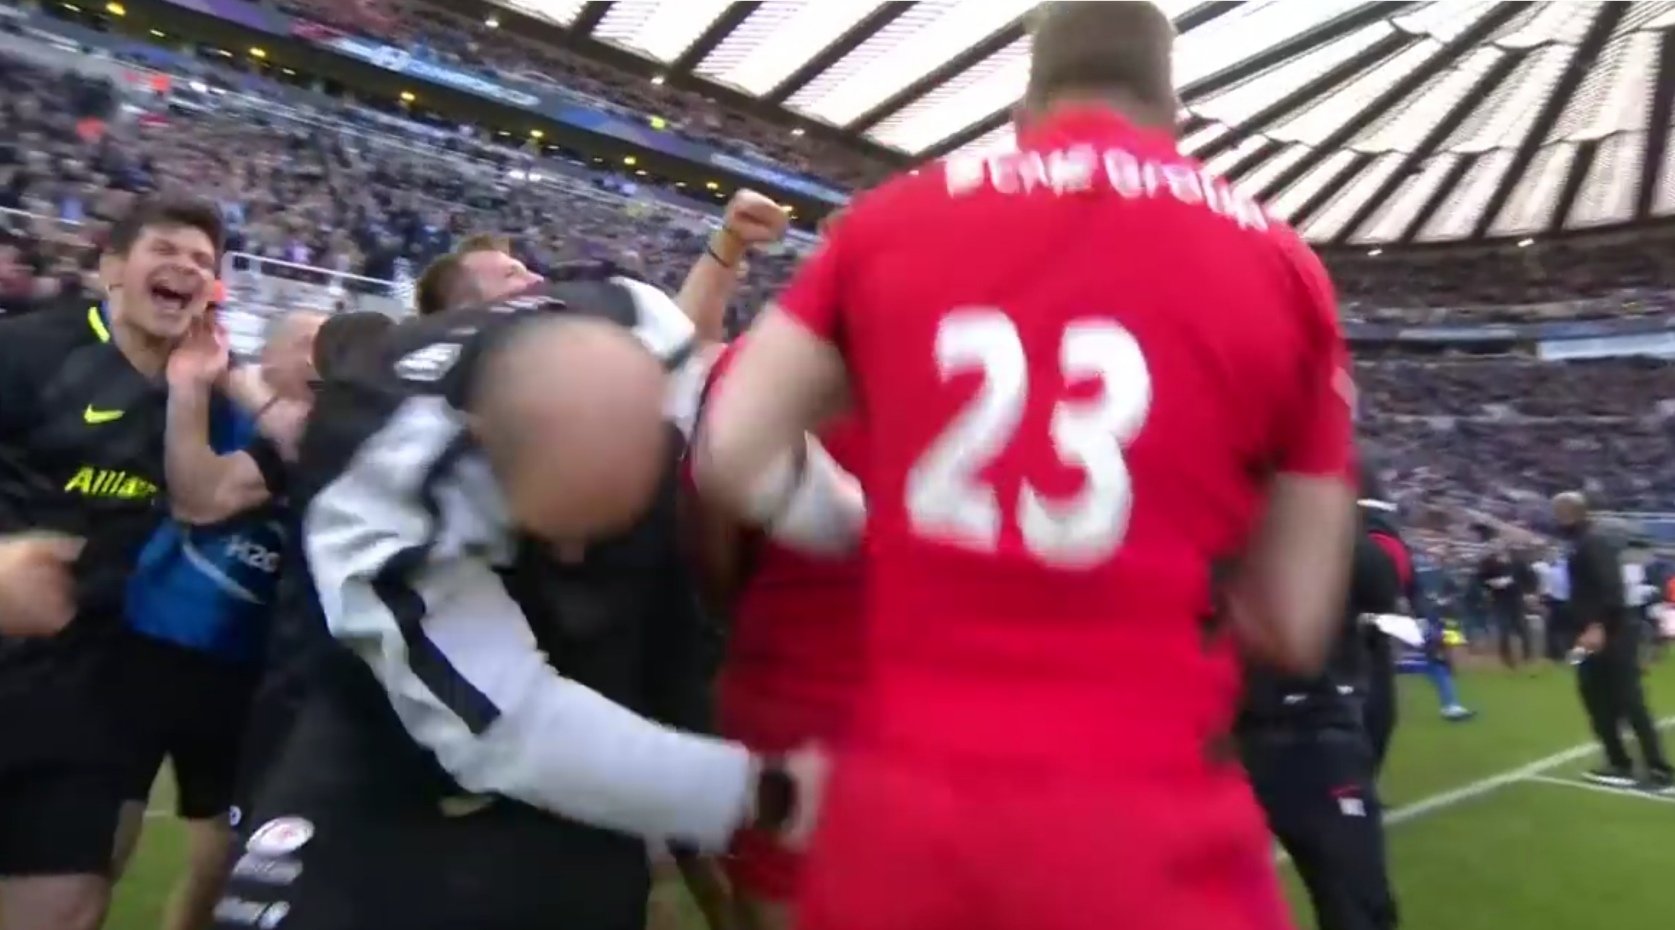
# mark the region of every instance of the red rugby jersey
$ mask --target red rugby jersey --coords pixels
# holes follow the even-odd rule
[[[862,570],[860,556],[823,558],[805,555],[762,538],[732,613],[728,651],[719,682],[722,724],[726,734],[764,750],[787,750],[813,739],[832,740],[844,726],[863,671],[861,651]],[[835,461],[859,479],[856,463],[862,432],[858,419],[848,415],[824,428],[818,438]],[[724,375],[738,343],[723,350],[711,369],[709,390]]]
[[[949,159],[862,196],[780,298],[783,309],[844,353],[865,435],[861,465],[870,501],[867,551],[870,679],[858,736],[910,752],[1083,761],[1092,766],[1176,771],[1201,764],[1203,741],[1231,724],[1239,681],[1231,644],[1206,638],[1211,563],[1241,551],[1273,472],[1351,475],[1351,388],[1330,284],[1319,261],[1291,230],[1179,152],[1172,137],[1133,126],[1108,109],[1064,111],[1022,136],[1017,154]]]

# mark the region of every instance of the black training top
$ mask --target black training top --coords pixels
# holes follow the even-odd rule
[[[138,552],[161,518],[166,389],[137,371],[112,341],[99,307],[82,305],[0,320],[0,535],[29,530],[53,530],[85,537],[87,545],[76,566],[78,616],[69,629],[49,640],[0,639],[0,707],[22,699],[44,732],[69,727],[55,711],[63,704],[84,712],[89,688],[100,684],[105,650],[99,646],[119,624],[124,586]]]

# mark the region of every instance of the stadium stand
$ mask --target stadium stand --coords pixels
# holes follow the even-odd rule
[[[659,283],[674,288],[715,216],[646,196],[624,196],[576,166],[542,166],[492,145],[440,147],[433,138],[393,135],[389,127],[325,110],[292,110],[234,93],[156,95],[143,83],[124,97],[132,112],[94,140],[79,136],[67,103],[82,83],[12,58],[0,58],[0,122],[15,141],[0,145],[0,207],[6,215],[0,258],[0,296],[10,313],[93,292],[96,251],[107,225],[139,190],[185,187],[213,192],[230,218],[229,325],[240,350],[253,349],[263,318],[282,307],[356,308],[398,313],[415,271],[465,234],[489,229],[511,233],[524,259],[538,270],[575,257],[631,257]],[[1533,519],[1546,495],[1564,487],[1587,486],[1610,508],[1640,511],[1675,509],[1675,468],[1670,465],[1675,369],[1662,362],[1630,359],[1542,362],[1524,356],[1377,359],[1359,364],[1367,436],[1376,444],[1395,493],[1412,505],[1459,514],[1471,506],[1512,519]],[[1575,319],[1621,311],[1629,301],[1622,291],[1604,297],[1591,281],[1629,282],[1644,314],[1669,305],[1670,266],[1649,244],[1600,252],[1607,264],[1583,275],[1589,253],[1563,245],[1541,253],[1539,266],[1555,257],[1544,284],[1506,273],[1506,262],[1534,262],[1523,250],[1489,252],[1474,263],[1347,261],[1343,288],[1353,295],[1349,316],[1410,323]],[[734,309],[736,320],[763,303],[797,258],[795,248],[758,260]],[[1545,304],[1496,303],[1470,309],[1388,306],[1392,294],[1410,301],[1416,293],[1434,299],[1450,293],[1506,302],[1538,294]]]
[[[346,3],[335,0],[286,0],[275,5],[287,13],[412,50],[414,54],[485,69],[504,79],[534,83],[545,89],[579,96],[585,104],[630,111],[637,119],[653,114],[668,121],[674,130],[695,140],[743,154],[769,158],[803,171],[854,187],[870,186],[889,174],[889,166],[853,153],[822,151],[787,124],[776,124],[728,109],[704,95],[639,79],[562,49],[536,43],[443,8],[414,0],[389,0],[377,3]]]

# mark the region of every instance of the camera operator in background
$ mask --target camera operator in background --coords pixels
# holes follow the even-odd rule
[[[1394,506],[1380,499],[1372,475],[1362,469],[1361,520],[1342,632],[1325,673],[1309,680],[1279,676],[1257,666],[1248,670],[1246,699],[1237,728],[1241,754],[1273,832],[1293,860],[1308,889],[1321,930],[1387,930],[1397,925],[1397,910],[1387,873],[1377,774],[1394,720],[1393,709],[1377,707],[1394,687],[1386,681],[1393,674],[1386,634],[1366,627],[1364,615],[1394,612],[1412,581],[1411,557],[1394,529]]]
[[[1507,667],[1515,669],[1530,662],[1533,657],[1533,641],[1526,609],[1526,596],[1534,587],[1530,565],[1500,535],[1496,528],[1480,522],[1472,528],[1488,550],[1479,562],[1475,580],[1482,590],[1490,627],[1497,637],[1501,659]],[[1517,651],[1512,647],[1515,639],[1519,645]]]

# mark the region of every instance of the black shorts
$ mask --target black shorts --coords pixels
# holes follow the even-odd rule
[[[114,841],[123,795],[119,770],[113,766],[63,763],[0,767],[0,877],[110,874]]]
[[[4,668],[0,677],[0,876],[109,875],[122,793],[124,757],[113,712],[116,702],[106,686],[111,674],[105,642],[86,637],[79,644],[63,639],[52,641],[61,649],[49,662],[33,666]],[[84,632],[97,626],[89,620]]]
[[[265,680],[255,691],[247,717],[232,801],[233,827],[243,827],[242,812],[253,808],[267,777],[276,770],[301,709],[302,697],[284,683]]]
[[[129,801],[146,801],[165,758],[170,762],[177,787],[177,813],[186,820],[224,816],[234,802],[246,722],[257,675],[255,667],[235,664],[192,650],[139,635],[129,635],[122,651],[115,676],[123,702],[121,710],[126,756],[122,794]]]
[[[504,800],[460,816],[404,811],[338,811],[336,815],[298,815],[259,810],[246,820],[246,841],[215,913],[216,929],[278,928],[285,930],[457,930],[518,930],[552,926],[593,930],[643,930],[650,875],[645,843],[628,837],[577,827]]]

